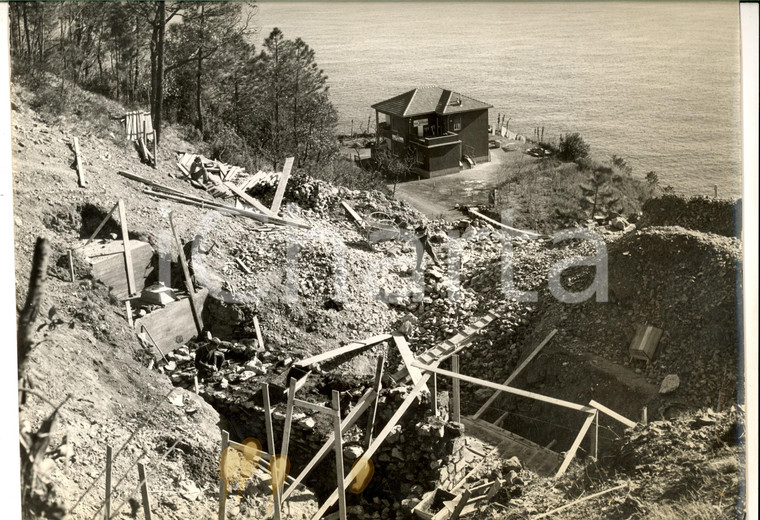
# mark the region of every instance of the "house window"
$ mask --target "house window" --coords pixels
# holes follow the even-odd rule
[[[461,117],[459,116],[454,116],[456,117],[451,117],[451,128],[453,131],[457,131],[461,130]]]

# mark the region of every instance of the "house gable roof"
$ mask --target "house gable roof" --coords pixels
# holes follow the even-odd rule
[[[415,89],[381,102],[371,106],[378,111],[401,117],[409,117],[432,113],[436,113],[440,115],[446,115],[492,108],[493,106],[456,92],[436,87],[426,87]]]

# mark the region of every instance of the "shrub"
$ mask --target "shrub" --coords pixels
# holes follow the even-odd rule
[[[591,148],[583,139],[579,133],[573,133],[565,136],[560,136],[559,151],[559,158],[566,161],[576,161],[587,157]]]

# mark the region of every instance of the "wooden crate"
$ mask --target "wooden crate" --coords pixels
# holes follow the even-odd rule
[[[650,325],[644,324],[638,326],[634,337],[629,348],[629,355],[631,360],[636,359],[646,360],[648,364],[656,358],[658,344],[663,332],[662,330]]]

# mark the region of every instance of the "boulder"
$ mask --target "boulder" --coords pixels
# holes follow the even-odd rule
[[[677,389],[680,384],[680,380],[678,376],[674,374],[670,374],[665,377],[662,381],[659,392],[661,394],[667,394],[671,393]]]

